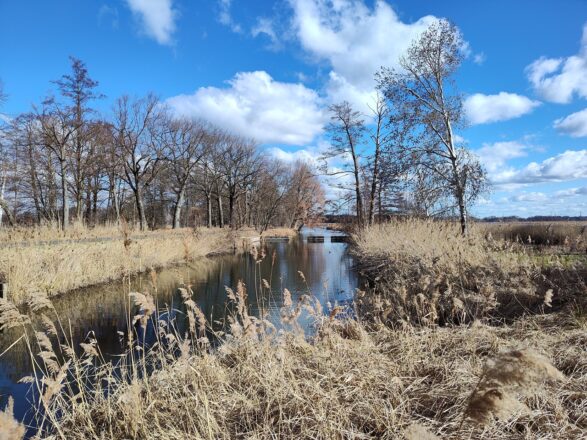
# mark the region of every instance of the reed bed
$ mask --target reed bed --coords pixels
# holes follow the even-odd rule
[[[546,273],[513,245],[489,239],[474,230],[469,237],[461,237],[455,225],[413,220],[370,228],[354,236],[356,250],[372,284],[369,290],[358,294],[354,320],[336,304],[325,310],[309,293],[293,304],[288,289],[283,289],[282,330],[264,318],[249,315],[246,285],[226,289],[233,313],[221,329],[206,322],[189,286],[182,287],[183,313],[189,324],[186,334],[180,334],[173,322],[162,320],[149,292],[126,292],[136,305],[125,337],[129,352],[121,366],[102,362],[100,349],[90,337],[78,348],[64,332],[48,298],[35,297],[29,309],[42,318],[40,328],[31,331],[28,317],[14,318],[20,312],[4,302],[0,308],[0,325],[22,326],[31,353],[38,353],[35,374],[26,379],[39,389],[37,416],[38,438],[64,439],[151,438],[180,439],[223,438],[292,439],[455,439],[472,438],[501,439],[570,439],[587,438],[587,313],[585,289],[574,277],[577,269]],[[523,307],[504,320],[500,307],[510,295]],[[315,319],[315,333],[307,336],[296,323],[304,313]],[[149,325],[157,336],[157,342],[148,349],[137,335]],[[6,408],[0,417],[22,430]],[[263,252],[252,251],[255,259],[263,258]]]
[[[132,319],[140,329],[152,320],[158,330],[160,343],[146,351],[131,332],[128,338],[129,349],[139,354],[119,370],[100,362],[101,351],[91,340],[82,345],[82,352],[57,341],[58,325],[46,324],[44,330],[29,334],[30,347],[41,354],[36,377],[24,378],[40,387],[38,438],[87,439],[125,438],[134,439],[159,438],[171,439],[202,438],[317,439],[350,438],[460,439],[465,438],[511,439],[527,438],[558,439],[583,438],[587,433],[587,353],[581,348],[587,341],[587,322],[582,316],[560,320],[553,315],[532,316],[507,326],[491,327],[477,321],[470,325],[446,328],[412,327],[401,330],[338,318],[335,307],[324,317],[310,295],[297,304],[286,303],[282,316],[290,325],[303,312],[314,316],[319,329],[312,338],[300,332],[275,331],[265,320],[248,315],[246,287],[241,284],[235,290],[227,289],[235,309],[228,334],[215,334],[223,343],[213,349],[209,339],[211,331],[193,301],[189,286],[183,289],[184,304],[191,330],[184,336],[172,332],[173,325],[160,321],[148,293],[131,293],[138,314]],[[0,415],[22,431],[21,426],[9,418],[10,407]],[[147,373],[149,364],[159,367],[151,374]],[[47,315],[51,314],[50,305],[43,303]]]
[[[107,224],[94,227],[89,227],[82,222],[75,221],[64,231],[57,222],[51,222],[38,225],[31,227],[27,226],[5,227],[0,229],[0,244],[26,243],[29,244],[46,241],[92,239],[98,238],[117,237],[125,230],[129,235],[136,236],[140,234],[139,230],[133,228],[123,221],[121,225],[113,224]]]
[[[43,244],[35,242],[28,246],[21,245],[4,247],[0,253],[0,276],[9,286],[9,294],[12,301],[21,304],[40,292],[49,296],[60,294],[74,289],[118,279],[126,275],[181,262],[188,262],[208,254],[232,251],[235,241],[232,233],[224,229],[184,229],[172,231],[156,231],[143,233],[138,236],[134,232],[122,229],[113,235],[100,235],[108,240],[98,241],[85,241],[84,238],[92,237],[93,231],[75,241],[46,241],[48,235],[34,234],[35,240],[42,240]],[[108,233],[115,232],[107,228]]]
[[[543,246],[561,246],[572,252],[587,252],[587,222],[571,221],[565,222],[559,221],[557,222],[516,222],[494,223],[479,223],[475,226],[478,230],[486,235],[490,234],[494,239],[498,240]]]
[[[396,325],[464,323],[479,319],[486,319],[494,322],[513,319],[524,314],[557,310],[568,302],[585,301],[585,265],[580,261],[564,263],[555,256],[541,261],[532,253],[514,243],[494,239],[475,225],[467,236],[462,235],[456,223],[414,219],[406,219],[370,227],[353,236],[361,270],[369,282],[369,294],[360,293],[359,305],[366,316],[377,321]]]

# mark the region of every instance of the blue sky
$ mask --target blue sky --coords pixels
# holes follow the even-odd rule
[[[11,116],[24,112],[51,90],[51,81],[67,71],[69,54],[84,60],[106,98],[95,105],[106,114],[113,100],[123,93],[142,94],[153,91],[180,113],[206,118],[217,124],[259,140],[270,154],[290,161],[300,157],[314,160],[327,145],[323,130],[327,104],[346,99],[364,111],[373,94],[373,75],[380,65],[393,66],[410,41],[435,18],[447,17],[461,29],[470,53],[459,74],[458,85],[463,93],[470,127],[459,134],[480,155],[494,184],[493,192],[472,210],[476,215],[587,215],[587,0],[545,1],[433,1],[291,0],[273,1],[215,0],[56,0],[52,1],[0,0],[0,78],[9,97],[1,111]]]

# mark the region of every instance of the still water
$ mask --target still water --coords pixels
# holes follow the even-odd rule
[[[323,229],[304,228],[299,236],[289,241],[267,241],[262,244],[266,256],[258,263],[251,254],[226,255],[202,260],[158,272],[155,286],[150,274],[140,275],[132,279],[84,289],[55,298],[53,304],[64,327],[71,331],[74,341],[83,342],[90,337],[94,337],[105,356],[114,356],[124,351],[119,332],[126,333],[128,325],[129,310],[133,309],[128,296],[129,291],[150,292],[155,298],[159,310],[181,309],[181,298],[177,291],[178,285],[191,285],[195,300],[210,322],[223,319],[227,312],[227,301],[226,286],[234,288],[241,279],[247,287],[250,314],[258,315],[261,309],[268,312],[270,321],[278,324],[280,308],[283,304],[282,289],[287,288],[291,293],[294,302],[302,295],[310,293],[318,299],[326,310],[328,304],[344,303],[351,301],[359,281],[353,269],[353,260],[339,232]],[[32,390],[30,385],[18,383],[19,379],[32,373],[31,363],[24,342],[20,341],[0,357],[0,408],[4,408],[10,395],[14,398],[16,419],[30,421]],[[19,336],[18,332],[10,331],[0,335],[0,353],[4,352]],[[260,289],[261,278],[270,282],[271,289]],[[314,242],[313,236],[324,237],[323,241]],[[300,322],[310,331],[310,321]],[[305,280],[300,276],[299,272],[303,273]]]

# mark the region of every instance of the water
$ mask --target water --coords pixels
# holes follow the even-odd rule
[[[128,291],[148,292],[154,295],[159,309],[181,309],[181,299],[176,288],[183,284],[190,284],[194,293],[194,299],[211,323],[225,318],[227,297],[225,286],[236,288],[237,282],[241,279],[247,287],[250,312],[257,316],[262,309],[269,313],[268,319],[277,324],[279,320],[279,311],[283,304],[282,290],[286,288],[291,292],[294,303],[301,295],[310,293],[318,299],[326,310],[327,304],[344,303],[352,300],[359,279],[353,269],[353,258],[348,254],[347,244],[338,240],[340,233],[323,229],[304,228],[300,236],[288,242],[278,241],[268,241],[264,243],[267,256],[258,264],[250,254],[229,255],[199,260],[194,263],[160,271],[157,277],[156,290],[148,273],[132,279],[84,289],[55,298],[53,303],[63,325],[71,332],[74,341],[83,342],[91,336],[96,338],[102,352],[108,357],[112,357],[124,351],[119,332],[127,332],[130,305]],[[4,408],[10,395],[15,400],[15,417],[29,422],[32,396],[30,385],[17,383],[19,379],[32,373],[31,362],[24,342],[20,341],[0,358],[0,408]],[[13,330],[0,335],[0,353],[4,352],[21,335]],[[271,282],[271,290],[260,289],[261,277]],[[302,319],[301,323],[307,331],[311,331],[309,319]],[[324,236],[324,242],[312,242],[312,236]],[[303,272],[306,282],[298,273]]]

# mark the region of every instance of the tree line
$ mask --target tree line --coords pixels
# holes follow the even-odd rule
[[[263,156],[254,140],[239,136],[200,120],[178,118],[152,94],[136,98],[124,96],[117,99],[108,117],[100,117],[91,105],[103,97],[82,61],[71,58],[71,72],[54,82],[57,93],[8,123],[1,138],[0,189],[0,206],[10,223],[58,221],[64,229],[72,218],[92,224],[130,219],[139,224],[141,229],[171,225],[175,227],[199,224],[237,228],[246,224],[262,231],[272,225],[298,227],[319,214],[325,203],[323,190],[311,165],[301,162],[291,165]],[[346,196],[332,202],[330,212],[336,212],[337,203],[353,207],[355,221],[361,228],[396,214],[453,217],[460,221],[462,233],[467,231],[469,207],[489,188],[486,174],[478,159],[458,134],[466,125],[462,99],[454,80],[464,58],[465,44],[458,29],[447,20],[438,20],[414,40],[395,68],[382,68],[376,74],[376,100],[370,104],[370,115],[362,114],[346,101],[329,106],[331,121],[325,127],[330,145],[321,157],[323,174],[348,176],[338,185]]]
[[[201,120],[178,117],[153,94],[140,97],[122,96],[116,100],[109,115],[105,118],[94,109],[95,102],[103,98],[98,89],[98,82],[92,79],[84,62],[71,57],[71,72],[54,81],[55,94],[44,99],[30,110],[4,123],[0,138],[0,211],[9,225],[55,223],[66,229],[73,220],[90,225],[127,221],[137,224],[141,230],[169,225],[174,228],[199,225],[237,228],[250,225],[262,232],[270,226],[298,227],[320,214],[323,204],[323,192],[312,166],[303,162],[290,164],[263,156],[254,140],[239,136]],[[5,97],[0,86],[0,103]]]

